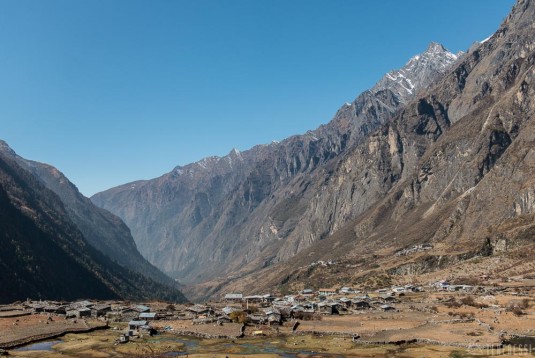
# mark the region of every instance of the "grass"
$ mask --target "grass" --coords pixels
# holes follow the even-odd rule
[[[198,340],[198,345],[194,353],[187,356],[192,357],[242,357],[244,353],[243,346],[263,347],[266,343],[289,352],[310,351],[325,354],[341,355],[349,357],[467,357],[466,352],[453,347],[414,345],[398,347],[390,345],[363,345],[355,344],[350,338],[326,336],[322,337],[307,335],[263,339],[261,338],[248,338],[236,341],[217,339]],[[142,338],[137,341],[126,344],[113,345],[121,331],[98,331],[90,333],[65,335],[63,342],[53,347],[53,351],[49,352],[40,351],[10,352],[10,356],[33,358],[50,358],[70,356],[81,356],[89,358],[135,357],[157,357],[166,352],[178,352],[186,349],[183,343],[174,341],[175,336],[168,334]],[[268,358],[277,357],[277,354],[261,353],[248,354],[248,356],[259,358]]]

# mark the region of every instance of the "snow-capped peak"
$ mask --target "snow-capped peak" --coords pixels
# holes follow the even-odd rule
[[[376,93],[381,90],[388,89],[392,91],[398,98],[400,102],[405,103],[413,97],[420,90],[433,80],[445,73],[458,58],[458,56],[450,52],[442,45],[435,42],[431,42],[423,53],[413,56],[401,69],[392,71],[386,74],[371,90],[372,93]]]
[[[489,40],[490,40],[493,35],[491,35],[489,36],[481,41],[480,40],[480,44],[483,44]]]

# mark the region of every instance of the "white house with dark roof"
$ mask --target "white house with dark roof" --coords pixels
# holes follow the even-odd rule
[[[144,320],[149,321],[158,319],[157,313],[155,312],[144,312],[139,314],[139,320]]]
[[[319,292],[320,295],[328,296],[332,296],[336,294],[338,290],[334,289],[320,288],[318,292]]]
[[[240,303],[243,299],[243,294],[239,293],[229,293],[225,295],[224,298],[225,301],[240,301]]]

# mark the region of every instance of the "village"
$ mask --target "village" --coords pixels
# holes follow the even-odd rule
[[[5,354],[15,354],[17,348],[31,343],[64,335],[105,330],[112,332],[114,345],[125,345],[156,335],[166,335],[228,340],[269,337],[329,336],[343,339],[353,345],[418,344],[460,347],[467,349],[503,349],[504,345],[514,344],[515,340],[533,335],[535,331],[535,313],[532,300],[535,282],[529,281],[484,285],[451,284],[444,280],[422,285],[394,286],[370,291],[349,287],[304,289],[289,295],[277,296],[269,294],[247,295],[240,293],[226,293],[219,301],[200,304],[177,304],[158,302],[132,303],[121,301],[105,301],[81,300],[76,302],[26,301],[0,306],[0,346]],[[299,340],[293,343],[299,349]]]

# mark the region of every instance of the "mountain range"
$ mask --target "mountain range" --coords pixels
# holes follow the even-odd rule
[[[359,204],[350,209],[343,203],[352,201],[350,197],[337,198],[339,189],[334,187],[329,196],[324,190],[330,172],[337,162],[388,120],[407,102],[430,83],[440,77],[458,58],[439,44],[431,43],[423,54],[413,57],[402,69],[389,73],[372,89],[361,94],[352,103],[343,105],[330,123],[306,134],[292,137],[281,142],[257,146],[243,153],[233,149],[226,157],[210,157],[184,167],[177,167],[173,171],[153,180],[131,183],[97,194],[91,198],[95,204],[113,212],[124,220],[131,229],[142,254],[163,271],[187,282],[200,282],[222,274],[229,274],[247,265],[252,270],[286,260],[313,243],[330,235],[348,220],[367,208],[366,203],[356,196]],[[382,183],[373,190],[384,193],[390,183]]]
[[[6,280],[14,280],[18,298],[25,294],[24,287],[30,287],[32,292],[54,292],[54,296],[69,297],[86,293],[94,286],[93,297],[157,297],[184,300],[175,283],[159,270],[187,285],[187,296],[197,300],[216,297],[228,292],[262,293],[352,283],[376,288],[395,282],[415,282],[436,275],[446,278],[534,274],[535,232],[535,108],[533,82],[535,74],[535,1],[518,0],[508,17],[491,37],[471,47],[466,53],[453,54],[437,43],[431,43],[424,52],[411,58],[402,68],[386,74],[375,86],[359,95],[353,102],[342,105],[330,122],[306,133],[240,152],[234,149],[225,157],[210,157],[185,166],[179,166],[158,178],[128,183],[96,194],[89,201],[54,167],[20,158],[3,142],[0,146],[0,199],[6,244],[0,253]]]
[[[373,87],[339,109],[331,121],[315,130],[275,143],[257,146],[242,153],[234,150],[224,157],[212,157],[174,170],[156,179],[126,184],[94,195],[92,201],[122,218],[131,229],[142,254],[163,271],[197,286],[197,297],[207,297],[233,288],[243,289],[249,279],[255,291],[289,283],[299,275],[285,275],[298,269],[290,263],[305,265],[315,259],[364,257],[384,252],[388,259],[395,251],[428,242],[438,248],[433,255],[473,257],[484,244],[493,245],[504,235],[517,235],[498,229],[533,213],[530,159],[530,139],[533,111],[531,82],[533,74],[533,2],[528,0],[519,0],[506,20],[491,38],[472,47],[468,53],[452,54],[439,44],[431,43],[425,52],[414,57],[401,69],[387,74]],[[274,277],[262,287],[259,277]]]
[[[4,142],[0,140],[0,199],[2,243],[0,251],[0,282],[4,288],[0,294],[0,302],[10,302],[27,298],[40,299],[72,300],[81,298],[143,300],[148,299],[163,299],[171,301],[186,301],[176,282],[165,275],[149,263],[139,254],[129,230],[120,219],[108,212],[93,205],[88,198],[83,197],[72,183],[57,169],[49,165],[27,160],[19,156]]]

